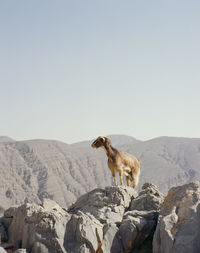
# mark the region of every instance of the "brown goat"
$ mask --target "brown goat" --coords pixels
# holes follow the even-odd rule
[[[112,175],[113,176],[115,185],[117,185],[117,181],[115,173],[118,172],[119,174],[121,185],[125,185],[123,183],[123,174],[125,175],[127,186],[130,186],[130,181],[133,181],[133,187],[134,189],[137,185],[139,180],[140,168],[140,162],[133,155],[119,151],[111,146],[111,142],[109,138],[100,136],[92,143],[91,147],[96,148],[100,148],[100,147],[104,149],[108,158],[108,166],[111,171]]]

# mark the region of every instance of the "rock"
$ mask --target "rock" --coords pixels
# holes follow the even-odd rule
[[[130,211],[124,214],[123,220],[119,228],[119,233],[118,237],[121,238],[121,242],[123,247],[123,252],[128,252],[131,250],[135,253],[136,252],[140,252],[147,253],[151,252],[152,248],[151,244],[152,244],[153,235],[156,228],[157,220],[158,216],[158,212],[154,211],[141,211],[133,210],[135,211]],[[121,252],[122,252],[117,250],[116,253]]]
[[[102,253],[110,252],[113,253],[118,252],[122,252],[122,245],[117,235],[119,230],[116,224],[112,223],[108,223],[110,224],[106,224],[103,229],[103,239],[101,247]]]
[[[2,221],[2,219],[0,219],[0,244],[2,242],[6,242],[8,240],[8,236],[7,231]]]
[[[3,249],[5,248],[0,247],[0,253],[8,253]]]
[[[159,191],[155,185],[150,183],[145,183],[142,188],[142,191],[140,192],[138,197],[132,200],[130,207],[130,210],[144,210],[148,211],[153,210],[158,210],[163,202],[164,200],[164,195],[160,192]]]
[[[15,214],[14,212],[12,222],[9,228],[9,242],[15,245],[15,249],[20,248],[18,247],[26,248],[28,252],[37,253],[56,253],[54,252],[64,253],[66,252],[63,246],[64,242],[65,231],[66,225],[71,216],[65,211],[61,207],[54,209],[51,203],[46,205],[47,209],[41,206],[34,204],[26,204],[21,206],[15,210]]]
[[[12,207],[11,207],[4,211],[4,217],[7,218],[13,218],[14,214],[15,214],[18,207],[16,206]]]
[[[190,183],[185,185],[171,188],[162,206],[160,213],[157,227],[154,235],[153,244],[153,253],[196,253],[200,252],[200,191],[200,183]]]
[[[78,212],[79,210],[87,214],[91,214],[98,220],[102,223],[110,223],[121,222],[125,209],[129,207],[131,199],[136,197],[137,193],[130,187],[110,186],[112,187],[107,187],[103,189],[98,188],[80,197],[68,210],[68,212],[73,214]]]
[[[136,192],[130,187],[113,186],[102,189],[96,189],[80,197],[67,211],[61,208],[54,200],[44,199],[42,205],[32,204],[25,204],[17,208],[11,208],[5,211],[6,219],[10,219],[12,224],[8,225],[9,243],[13,246],[15,250],[23,248],[32,253],[117,253],[128,252],[133,249],[135,253],[147,253],[152,252],[151,244],[157,221],[158,212],[157,210],[160,204],[162,196],[154,185],[149,184],[145,184],[142,191],[137,198]],[[140,210],[132,210],[134,207]],[[149,209],[146,212],[145,208]]]
[[[65,240],[65,248],[67,252],[72,253],[80,252],[80,248],[82,252],[97,252],[100,247],[101,247],[103,236],[103,225],[96,219],[92,216],[93,215],[87,214],[87,215],[80,211],[78,211],[77,214],[73,214],[66,227]]]

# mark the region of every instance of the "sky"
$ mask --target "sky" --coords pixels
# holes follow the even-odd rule
[[[119,134],[131,135],[138,139],[146,140],[161,136],[179,136],[200,138],[200,4],[200,0],[128,0],[124,1],[120,0],[58,0],[34,0],[0,1],[0,136],[5,135],[17,140],[34,139],[54,139],[70,143],[91,139],[100,135]]]

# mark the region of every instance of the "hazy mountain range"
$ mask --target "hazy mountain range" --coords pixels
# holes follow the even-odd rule
[[[101,149],[95,150],[90,147],[92,141],[81,142],[70,145],[59,141],[45,140],[15,141],[8,137],[0,137],[0,192],[1,196],[0,201],[0,210],[16,204],[20,204],[26,201],[31,201],[38,202],[44,197],[48,197],[55,200],[62,206],[67,206],[74,201],[80,195],[97,187],[103,187],[112,184],[112,177],[106,163],[106,157],[105,152]],[[200,138],[189,138],[161,137],[146,141],[140,141],[130,136],[116,135],[111,135],[112,144],[121,150],[134,154],[141,162],[141,170],[140,183],[139,188],[145,182],[151,182],[156,184],[162,192],[166,193],[171,186],[179,185],[191,181],[200,180]]]

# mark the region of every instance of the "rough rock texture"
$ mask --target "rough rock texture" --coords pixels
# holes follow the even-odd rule
[[[5,229],[8,233],[9,238],[8,245],[13,247],[15,250],[25,248],[28,253],[114,253],[130,252],[151,253],[151,248],[153,234],[156,226],[158,213],[157,208],[158,199],[158,195],[163,198],[154,185],[147,184],[137,198],[136,192],[130,187],[107,187],[103,189],[98,188],[82,196],[67,210],[63,209],[55,202],[46,198],[41,205],[33,204],[25,204],[17,208],[13,207],[5,211],[3,219],[10,220],[6,223]],[[135,200],[139,206],[145,206],[139,202],[143,203],[146,195],[145,205],[155,207],[155,209],[148,210],[130,210],[131,202]],[[156,194],[155,198],[146,196],[151,195]]]
[[[125,214],[123,218],[123,221],[119,228],[119,237],[120,235],[123,251],[124,252],[130,252],[131,250],[135,253],[135,252],[139,252],[148,253],[152,251],[152,241],[154,232],[156,228],[158,215],[158,212],[154,211],[139,211],[135,210],[137,211],[130,211]],[[123,252],[121,250],[119,251],[114,251],[117,253]]]
[[[153,253],[196,253],[200,252],[200,212],[200,183],[189,183],[189,184],[177,187],[170,189],[166,198],[163,204],[160,212],[158,224],[154,235],[153,246]]]
[[[16,209],[13,215],[12,222],[8,229],[9,233],[9,242],[13,244],[15,248],[26,248],[27,252],[38,253],[48,253],[65,252],[63,247],[66,223],[67,223],[71,216],[54,202],[50,200],[50,204],[46,199],[42,206],[34,204],[25,204]],[[47,203],[45,206],[45,202]]]
[[[158,210],[163,202],[164,200],[164,196],[158,189],[154,184],[149,183],[145,183],[142,188],[142,190],[137,198],[132,200],[130,208],[130,210],[144,210],[148,211],[153,210]]]
[[[131,199],[136,197],[137,193],[130,187],[110,186],[112,187],[107,187],[103,189],[98,188],[80,197],[68,210],[69,213],[75,213],[79,210],[87,214],[91,214],[102,223],[121,222],[125,209],[129,207]]]

